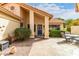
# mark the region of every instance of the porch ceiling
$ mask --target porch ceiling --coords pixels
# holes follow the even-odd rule
[[[39,17],[43,19],[44,19],[44,16],[37,13],[34,13],[34,17]],[[29,14],[29,10],[21,7],[21,9],[26,13],[24,14]],[[23,19],[24,19],[24,18],[23,17]]]
[[[34,16],[35,16],[39,17],[43,19],[45,17],[39,14],[35,13],[34,12]]]

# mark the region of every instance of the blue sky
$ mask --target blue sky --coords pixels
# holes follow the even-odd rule
[[[34,7],[45,11],[49,13],[54,15],[54,18],[62,18],[66,20],[67,19],[74,19],[79,18],[79,12],[75,12],[75,4],[73,3],[30,3],[28,4]]]

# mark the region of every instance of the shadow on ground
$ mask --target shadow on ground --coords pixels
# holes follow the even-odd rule
[[[68,41],[64,40],[61,41],[56,43],[59,44],[69,44],[77,46],[79,49],[79,41],[75,42]]]
[[[72,42],[64,40],[61,41],[56,43],[59,44],[71,44]]]
[[[49,40],[47,39],[41,38],[38,38],[34,39],[34,42],[44,41],[45,40]]]
[[[47,39],[41,38],[36,38],[34,39],[29,39],[24,41],[18,42],[17,41],[11,44],[11,46],[15,46],[17,50],[18,51],[14,54],[11,54],[11,56],[28,56],[34,42],[37,42],[42,41]]]
[[[79,41],[74,43],[72,44],[76,46],[79,48]]]
[[[34,40],[35,39],[29,39],[21,42],[17,42],[17,41],[11,44],[11,46],[15,46],[16,48],[16,53],[8,55],[11,56],[28,56],[29,53],[32,47]]]
[[[34,39],[30,39],[26,40],[17,42],[19,41],[17,41],[11,44],[11,45],[18,46],[23,46],[21,47],[26,46],[32,46],[32,45],[34,41]]]

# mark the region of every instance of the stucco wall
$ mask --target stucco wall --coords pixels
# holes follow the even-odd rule
[[[79,34],[79,26],[71,26],[71,33],[74,34]]]
[[[1,40],[6,38],[8,34],[8,33],[12,33],[16,28],[20,27],[20,22],[16,20],[18,19],[16,19],[11,17],[1,12],[0,13],[0,21],[3,21],[1,22],[0,22],[0,26],[4,26],[3,31],[3,32],[0,31],[0,33],[3,33],[1,34],[0,35],[0,40]]]
[[[15,29],[20,27],[20,24],[17,22],[9,20],[8,23],[8,24],[3,35],[4,40],[7,36],[8,38],[8,34],[12,34],[13,33]]]
[[[0,13],[0,18],[3,18],[14,21],[19,22],[18,20],[5,14],[1,12]]]
[[[22,8],[20,8],[21,12],[21,17],[23,18],[24,24],[25,26],[26,24],[26,28],[28,23],[29,25],[29,12],[26,11]]]
[[[43,17],[39,15],[35,14],[35,18],[34,16],[35,20],[34,18],[34,24],[36,24],[36,33],[35,33],[37,36],[37,25],[40,24],[42,25],[42,31],[44,35],[45,27],[45,21],[44,17]]]
[[[36,20],[34,20],[35,24],[44,24],[42,25],[46,24],[43,22],[45,22],[44,17],[38,16],[40,15],[35,15],[34,19]]]
[[[19,5],[15,3],[16,4],[12,3],[8,3],[10,4],[5,4],[3,7],[17,15],[20,16],[20,6]],[[13,11],[12,9],[11,11],[11,7],[14,7]]]
[[[62,24],[60,24],[60,30],[63,31],[64,29],[64,25]]]
[[[36,30],[35,35],[37,35],[37,25],[40,24],[44,26],[42,26],[43,32],[44,34],[44,28],[45,22],[44,17],[43,17],[40,15],[34,13],[34,24],[36,24]],[[22,11],[21,13],[25,20],[24,21],[26,24],[26,28],[27,26],[30,22],[28,21],[30,21],[29,18],[29,11],[26,12]],[[23,10],[22,8],[21,10]]]
[[[2,18],[0,18],[0,40],[2,40],[3,35],[8,24],[8,21],[10,20],[6,20]]]

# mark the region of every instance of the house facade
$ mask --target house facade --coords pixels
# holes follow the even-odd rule
[[[62,31],[65,27],[64,20],[56,19],[58,18],[54,18],[49,21],[49,25],[50,31],[52,29],[61,30]]]
[[[20,3],[1,3],[0,6],[0,20],[4,20],[2,21],[7,20],[9,21],[6,21],[4,25],[2,26],[6,27],[4,31],[5,32],[1,32],[4,33],[3,36],[4,38],[8,36],[8,32],[9,33],[13,32],[16,28],[20,27],[21,24],[20,23],[22,22],[24,27],[26,27],[30,29],[31,30],[31,34],[30,38],[33,38],[43,36],[45,38],[49,38],[49,22],[50,20],[53,16],[50,14],[46,12],[35,8],[26,4]],[[1,22],[0,25],[2,24]],[[7,27],[6,25],[7,23]]]

